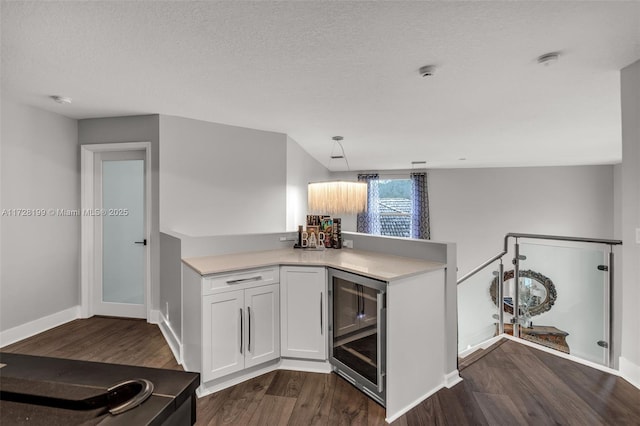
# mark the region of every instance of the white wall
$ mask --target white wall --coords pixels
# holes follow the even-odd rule
[[[160,119],[160,226],[163,231],[173,231],[192,236],[219,235],[273,232],[284,231],[286,226],[286,135],[282,134],[164,115]]]
[[[289,231],[297,231],[297,225],[306,225],[307,201],[307,187],[309,182],[325,180],[330,179],[330,173],[324,166],[300,147],[294,140],[287,136],[287,146],[286,157],[287,171],[286,180],[287,184],[286,195],[287,216],[286,221],[286,229]]]
[[[640,228],[640,60],[622,70],[621,75],[622,109],[622,130],[623,158],[621,174],[622,206],[621,211],[622,215],[620,229],[623,242],[622,277],[623,282],[622,295],[622,342],[620,364],[620,371],[639,388],[640,386],[640,246],[636,238],[637,229]]]
[[[47,215],[43,217],[23,217],[3,216],[1,222],[0,330],[6,330],[76,306],[79,302],[79,261],[80,217]],[[80,208],[79,153],[77,142],[77,122],[57,114],[3,100],[1,114],[2,127],[1,136],[1,197],[0,204],[2,209],[76,209]]]

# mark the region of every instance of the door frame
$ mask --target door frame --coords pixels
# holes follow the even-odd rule
[[[93,292],[96,284],[99,279],[96,274],[99,269],[97,265],[102,253],[101,247],[96,247],[96,221],[94,217],[83,213],[95,208],[95,157],[97,153],[119,151],[145,151],[145,235],[149,243],[145,255],[145,296],[146,318],[150,322],[151,316],[151,246],[154,242],[150,239],[151,231],[151,141],[139,142],[85,144],[81,145],[81,243],[80,276],[81,280],[80,291],[80,317],[85,318],[93,317]]]

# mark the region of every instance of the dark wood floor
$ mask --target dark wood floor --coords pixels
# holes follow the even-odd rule
[[[462,373],[463,382],[450,389],[443,389],[397,420],[394,425],[600,425],[640,425],[640,391],[622,379],[511,341],[505,341],[472,363],[465,363]],[[198,400],[197,411],[199,425],[233,424],[238,425],[384,425],[384,409],[334,374],[316,374],[281,370],[264,375]],[[1,349],[9,352],[164,368],[179,369],[157,326],[138,320],[95,317],[87,320],[77,320]]]

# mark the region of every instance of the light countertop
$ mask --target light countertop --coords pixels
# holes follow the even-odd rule
[[[208,275],[276,265],[311,266],[323,266],[363,275],[383,281],[391,281],[431,271],[445,268],[446,264],[443,263],[352,249],[327,249],[323,251],[315,251],[291,248],[287,249],[271,250],[212,256],[184,258],[183,262],[201,275]]]

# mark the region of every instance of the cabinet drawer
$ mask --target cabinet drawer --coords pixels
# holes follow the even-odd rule
[[[211,276],[203,279],[203,295],[205,295],[220,291],[241,289],[277,283],[279,282],[279,267],[264,268],[249,270],[245,270],[232,273]]]

